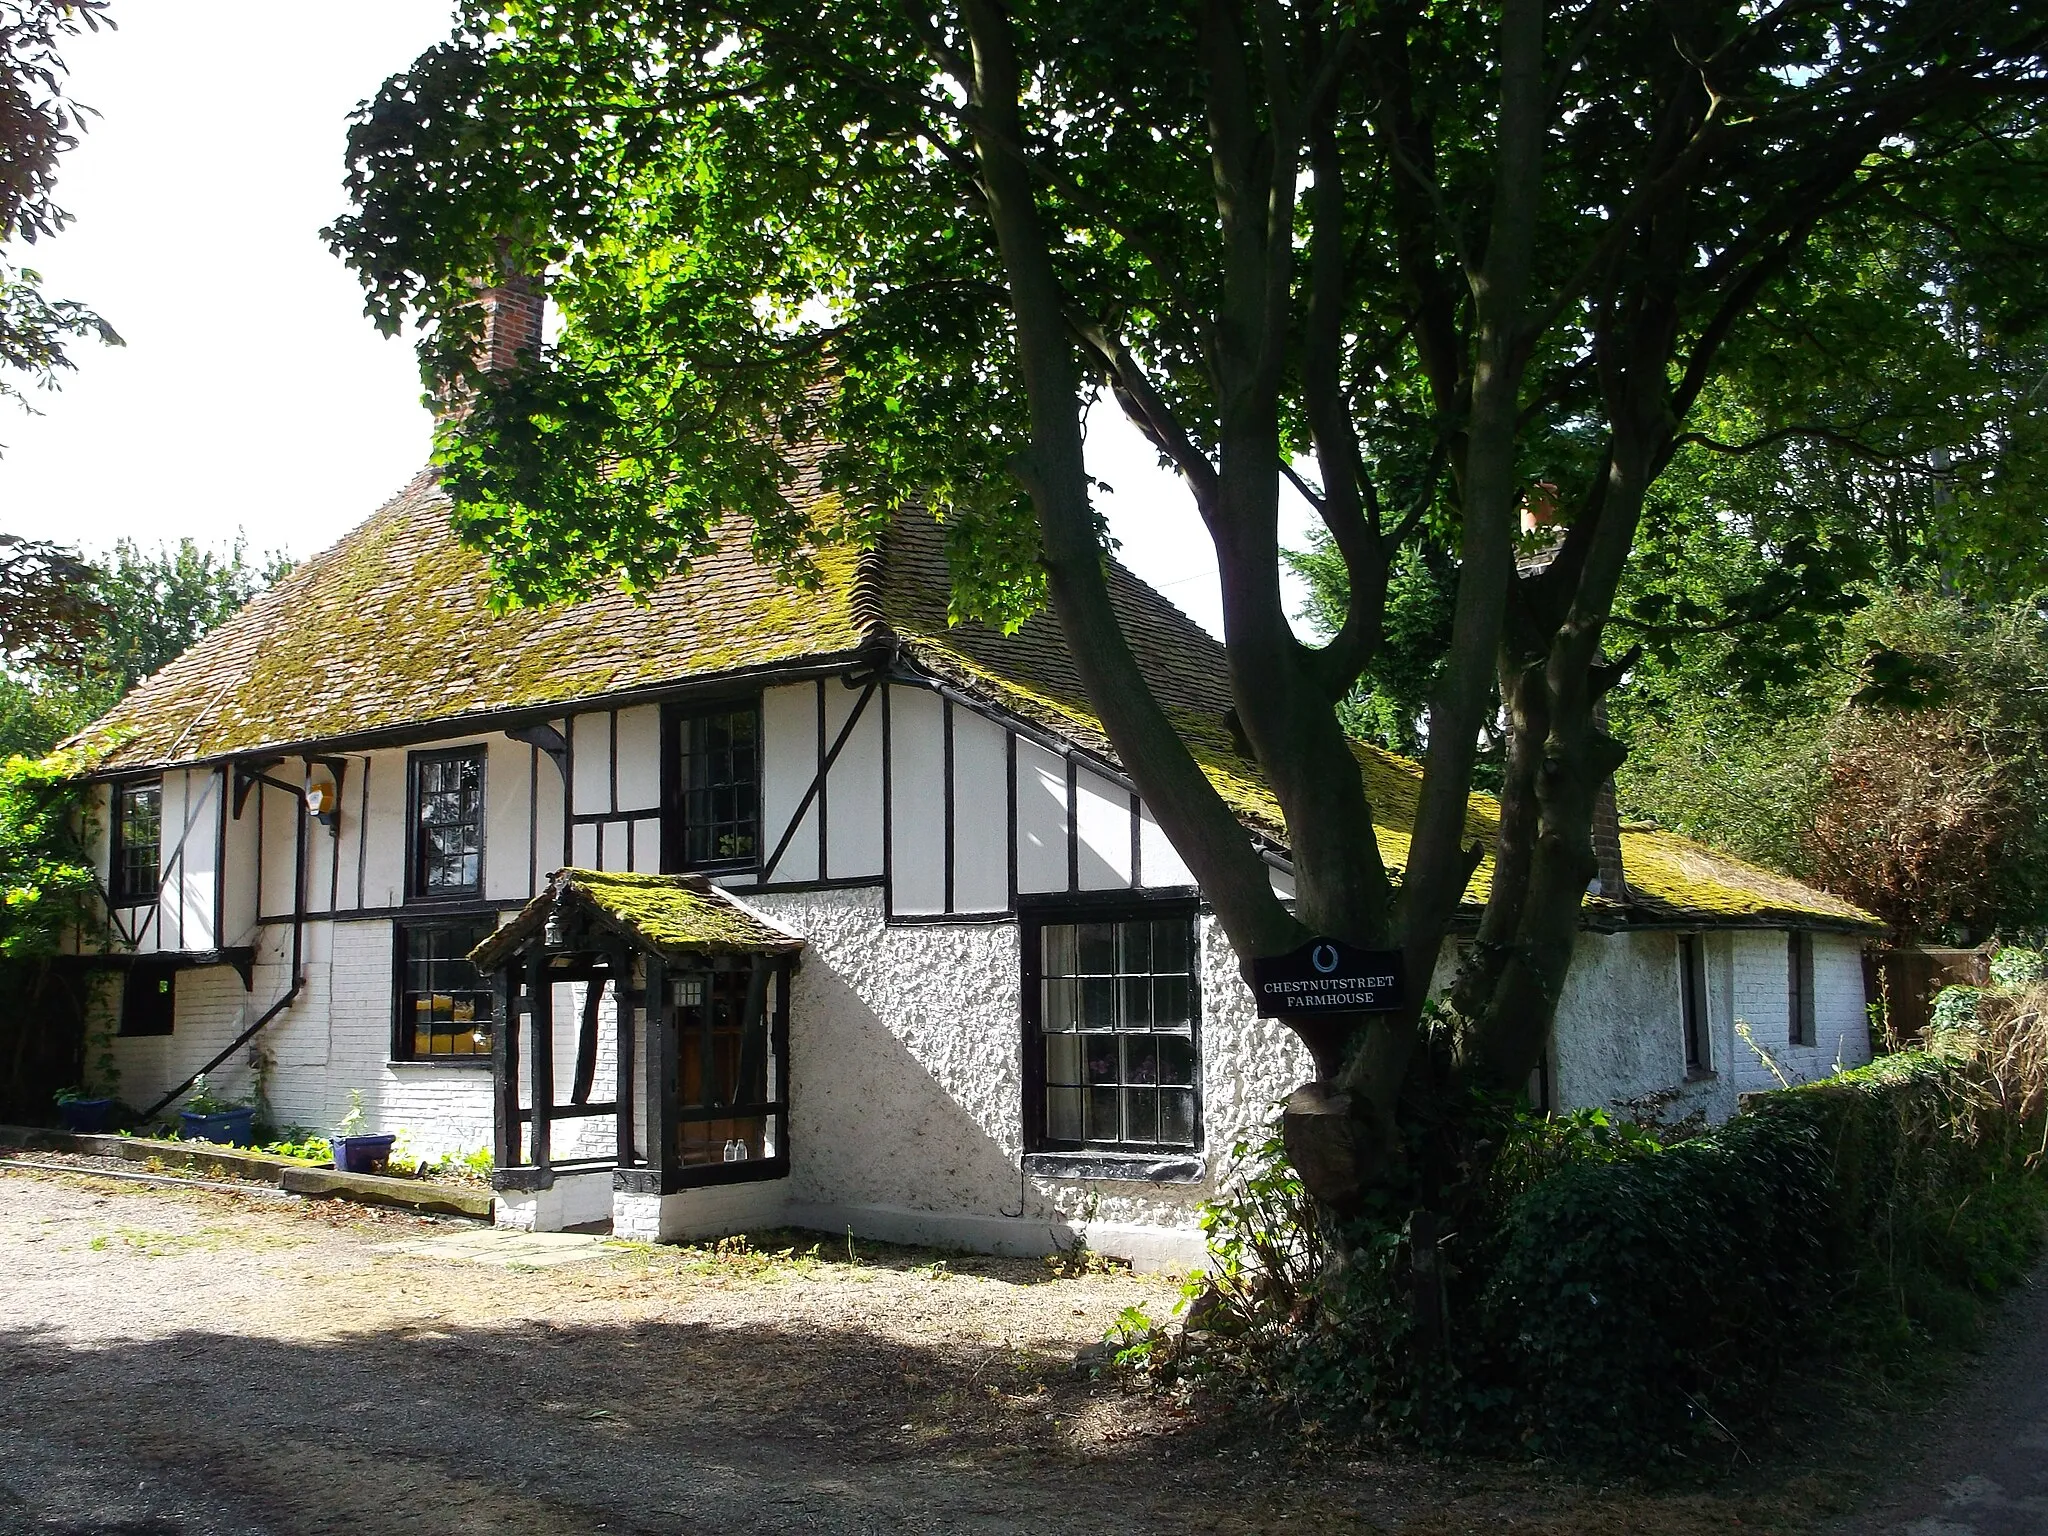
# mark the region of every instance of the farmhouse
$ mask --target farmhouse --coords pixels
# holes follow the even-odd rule
[[[815,589],[784,587],[735,537],[651,594],[494,614],[482,560],[454,540],[446,497],[426,475],[150,680],[88,733],[108,922],[77,944],[114,1030],[122,1096],[139,1107],[181,1091],[203,1069],[217,1091],[261,1092],[279,1123],[331,1125],[358,1092],[373,1128],[405,1131],[421,1154],[492,1147],[500,1222],[549,1228],[609,1221],[621,1234],[668,1238],[779,1224],[1013,1252],[1048,1251],[1084,1228],[1093,1247],[1154,1265],[1198,1256],[1195,1209],[1310,1066],[1285,1026],[1263,1020],[1189,872],[1118,765],[1049,616],[1011,635],[949,622],[940,531],[905,518],[872,551],[827,550]],[[1665,1090],[1718,1118],[1774,1077],[1745,1034],[1793,1077],[1869,1058],[1859,947],[1874,923],[1845,903],[1671,835],[1612,824],[1538,1095],[1553,1105],[1603,1104]],[[1120,618],[1157,692],[1287,894],[1290,856],[1278,808],[1223,726],[1230,699],[1219,645],[1120,567],[1112,577]],[[1385,854],[1400,864],[1418,789],[1414,765],[1361,747]],[[1469,826],[1488,838],[1493,804],[1476,795]]]

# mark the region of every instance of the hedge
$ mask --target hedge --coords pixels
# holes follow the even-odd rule
[[[1498,1376],[1514,1433],[1534,1450],[1580,1456],[1674,1448],[1756,1418],[1787,1361],[1821,1347],[1882,1350],[1927,1334],[1949,1335],[1974,1323],[1978,1297],[2021,1279],[2041,1237],[2041,1182],[2027,1166],[2031,1131],[2005,1114],[1972,1058],[1912,1053],[1761,1099],[1723,1127],[1648,1156],[1564,1168],[1510,1203],[1481,1298],[1474,1376]]]

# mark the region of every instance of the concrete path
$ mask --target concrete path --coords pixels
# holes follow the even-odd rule
[[[1861,1515],[1838,1529],[1846,1536],[2048,1536],[2048,1271],[2042,1271],[2030,1290],[2012,1297],[1994,1329],[1974,1379],[1920,1425],[1919,1449],[1901,1447],[1899,1482]]]
[[[621,1245],[600,1236],[560,1232],[537,1233],[504,1228],[486,1228],[410,1242],[378,1246],[374,1252],[500,1267],[550,1267],[614,1256],[621,1251]]]

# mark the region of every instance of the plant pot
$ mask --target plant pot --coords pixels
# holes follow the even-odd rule
[[[107,1131],[111,1123],[114,1101],[110,1098],[93,1098],[89,1099],[76,1099],[56,1105],[60,1125],[65,1131],[75,1134],[93,1134]]]
[[[188,1110],[179,1112],[183,1137],[241,1147],[250,1147],[254,1145],[253,1124],[254,1107],[242,1107],[208,1114],[200,1114]]]
[[[342,1172],[373,1174],[385,1172],[396,1137],[393,1133],[336,1137],[330,1139],[335,1170]]]

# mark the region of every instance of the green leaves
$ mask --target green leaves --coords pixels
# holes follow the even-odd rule
[[[17,756],[0,763],[0,960],[18,960],[57,953],[66,928],[88,916],[95,881],[82,830],[83,790],[69,778],[79,771],[80,764],[59,755],[37,760]]]

